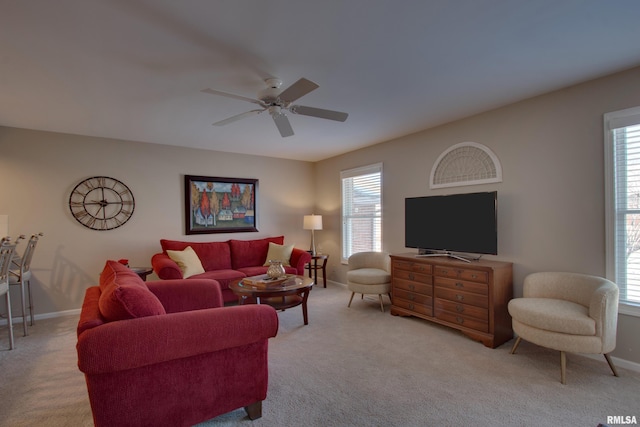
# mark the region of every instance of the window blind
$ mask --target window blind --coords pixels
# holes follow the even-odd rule
[[[367,251],[381,251],[382,245],[382,190],[381,186],[382,172],[382,164],[376,164],[355,169],[346,170],[341,172],[342,192],[342,259],[344,263],[352,253]]]
[[[640,109],[631,109],[605,115],[606,140],[608,153],[606,153],[611,163],[607,168],[608,179],[611,184],[607,186],[607,209],[609,223],[607,229],[607,265],[614,270],[606,275],[620,286],[620,303],[640,307]]]

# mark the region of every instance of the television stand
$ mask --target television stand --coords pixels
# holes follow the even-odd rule
[[[391,315],[412,316],[455,329],[491,348],[498,347],[513,338],[512,321],[507,308],[508,303],[513,297],[512,263],[489,260],[477,260],[472,263],[462,262],[456,258],[417,257],[415,253],[391,254],[391,268],[392,298]]]
[[[440,253],[420,254],[416,255],[416,258],[437,257],[447,257],[456,259],[467,263],[471,263],[471,260],[462,256],[453,254],[454,253],[446,252],[442,252],[444,253]]]

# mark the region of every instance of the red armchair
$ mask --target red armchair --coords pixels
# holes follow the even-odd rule
[[[277,334],[278,318],[274,309],[265,305],[252,305],[224,307],[218,282],[209,279],[169,280],[144,283],[136,274],[116,262],[108,261],[101,276],[100,285],[87,288],[78,326],[78,367],[85,375],[95,426],[190,426],[244,406],[251,419],[260,418],[262,400],[266,399],[268,374],[267,356],[268,339]]]

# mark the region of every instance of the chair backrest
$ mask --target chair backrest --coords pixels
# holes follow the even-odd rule
[[[379,252],[372,251],[368,252],[360,252],[351,255],[348,260],[348,269],[351,270],[363,268],[376,268],[390,272],[390,256],[388,252]]]
[[[604,284],[611,284],[617,288],[617,286],[608,280],[601,277],[577,273],[567,272],[540,272],[531,274],[525,277],[523,287],[523,297],[547,298],[560,299],[573,302],[584,306],[589,307],[591,303],[591,299],[595,291]]]
[[[9,270],[10,264],[14,254],[16,246],[15,244],[11,244],[9,240],[6,240],[0,244],[0,294],[8,293],[9,285]]]
[[[27,245],[25,249],[22,257],[21,272],[26,272],[30,270],[30,266],[36,246],[39,240],[39,237],[43,235],[43,233],[39,233],[37,234],[33,234],[30,238],[26,245]]]

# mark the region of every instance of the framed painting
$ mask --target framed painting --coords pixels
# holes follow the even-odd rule
[[[244,232],[257,232],[256,221],[256,203],[258,179],[250,179],[228,178],[185,175],[185,212],[186,234],[198,234]]]

